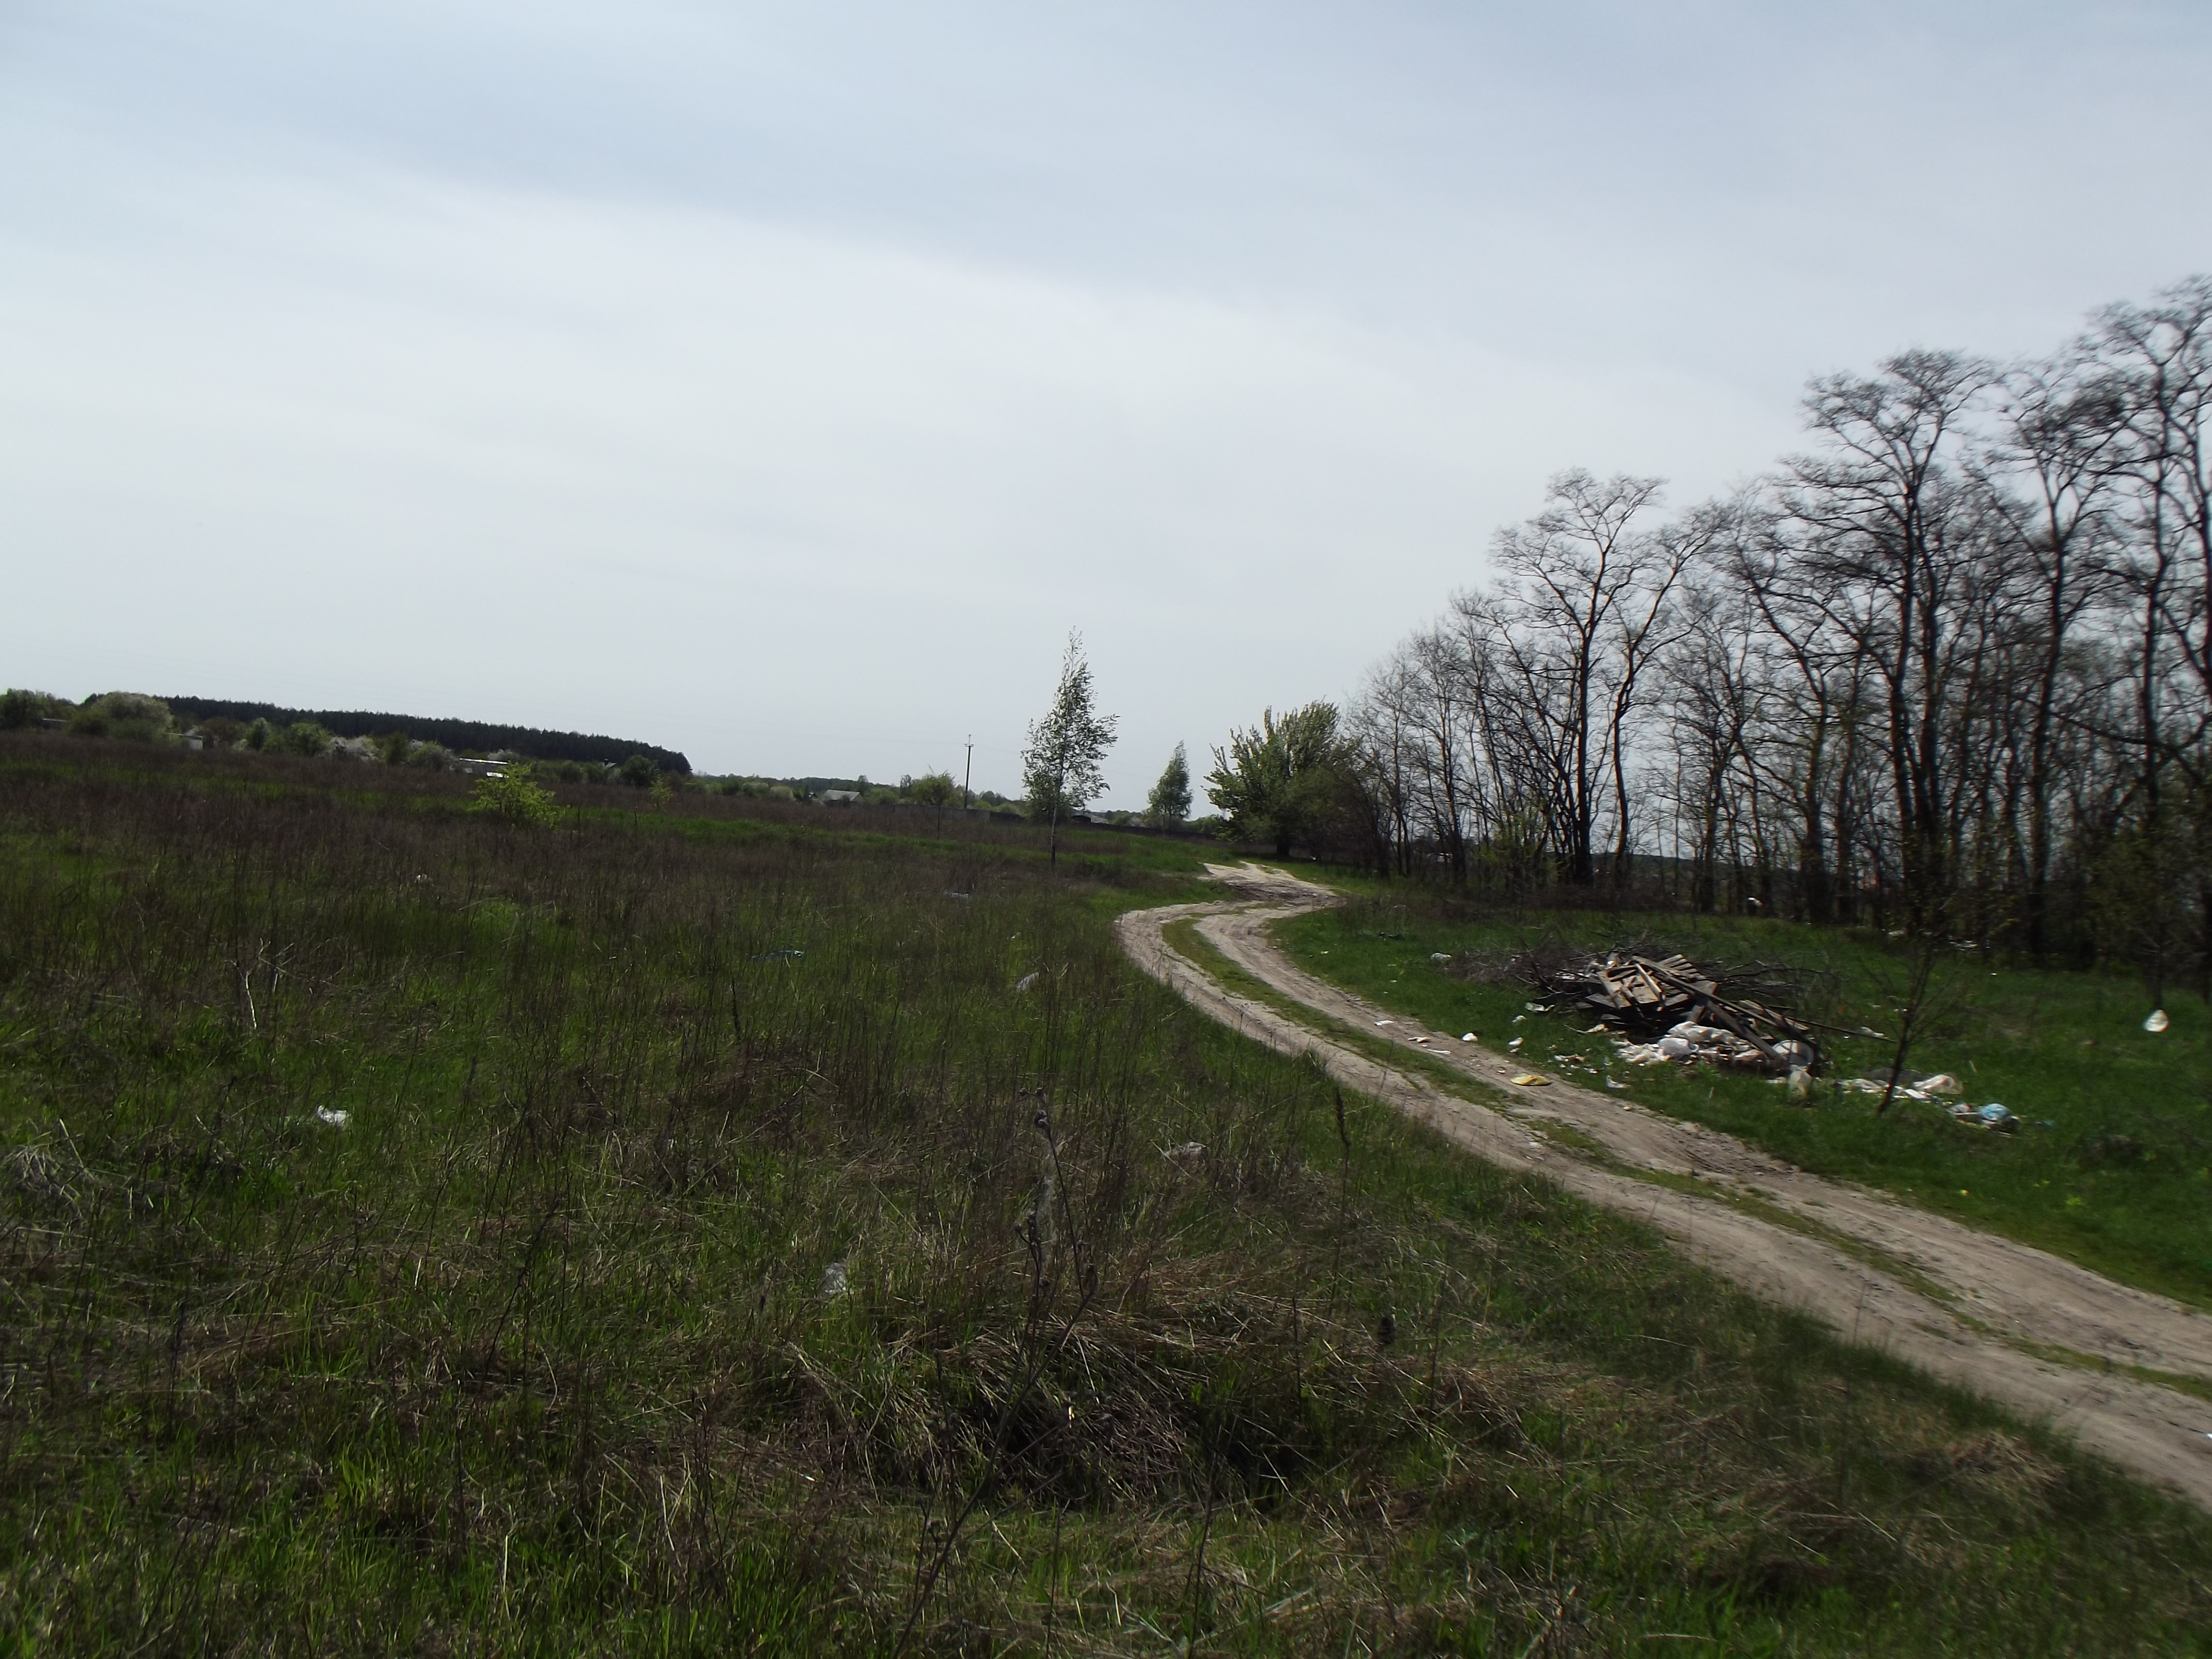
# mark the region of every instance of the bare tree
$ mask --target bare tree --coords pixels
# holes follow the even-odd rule
[[[2101,313],[2087,337],[2046,361],[2001,369],[1958,353],[1918,350],[1810,384],[1808,450],[1732,500],[1657,523],[1656,480],[1561,473],[1537,516],[1497,536],[1495,581],[1457,594],[1444,623],[1417,631],[1370,674],[1344,726],[1357,741],[1380,866],[1452,881],[1622,883],[1656,829],[1669,838],[1700,908],[1750,892],[1812,921],[1881,916],[1926,938],[1954,934],[2079,954],[2125,948],[2160,984],[2167,965],[2194,959],[2212,987],[2212,288],[2209,277]]]
[[[1616,845],[1624,866],[1628,837],[1625,749],[1640,673],[1685,559],[1663,539],[1638,533],[1634,520],[1658,499],[1662,481],[1620,475],[1602,482],[1578,469],[1552,479],[1549,505],[1535,519],[1498,532],[1492,553],[1504,574],[1491,592],[1461,596],[1460,613],[1493,642],[1517,682],[1536,749],[1547,763],[1565,843],[1561,850],[1566,880],[1586,888],[1596,879],[1595,846],[1602,793],[1610,786],[1617,814]]]
[[[1806,401],[1811,425],[1825,446],[1790,463],[1782,504],[1802,533],[1796,545],[1801,590],[1868,654],[1879,677],[1907,927],[1930,927],[1948,890],[1947,833],[1952,755],[1945,749],[1946,720],[1958,667],[1952,601],[1975,551],[1954,466],[1960,417],[1992,377],[1987,364],[1956,354],[1917,350],[1890,359],[1877,377],[1833,375],[1815,380]]]

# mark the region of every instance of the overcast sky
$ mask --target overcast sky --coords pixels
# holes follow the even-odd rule
[[[1084,631],[1103,707],[1123,716],[1108,805],[1135,805],[1178,738],[1198,756],[1261,708],[1347,693],[1371,660],[1482,573],[1491,530],[1538,509],[1547,477],[1569,465],[1663,475],[1683,505],[1758,471],[1796,442],[1803,380],[1921,343],[2014,355],[2052,348],[2094,308],[2212,266],[2212,5],[2170,3],[1206,3],[1036,4],[397,0],[0,1],[0,679],[73,696],[117,688],[577,726],[681,747],[702,770],[896,775],[958,763],[973,732],[977,784],[1013,790],[1024,722],[1044,704],[1067,629]]]

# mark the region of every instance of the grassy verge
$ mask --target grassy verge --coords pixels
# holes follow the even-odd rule
[[[107,745],[0,743],[0,1646],[14,1650],[1068,1651],[1647,1653],[1650,1638],[1742,1653],[2193,1651],[2212,1624],[2212,1525],[2068,1449],[1692,1271],[1647,1231],[1458,1155],[1431,1135],[1206,1022],[1120,958],[1108,918],[1189,890],[1172,860],[1089,850],[1050,877],[1031,843],[852,833],[725,805],[576,812],[559,829],[525,831],[466,816],[453,792],[275,761],[191,766]]]
[[[1521,1100],[1431,1055],[1383,1038],[1378,1033],[1333,1019],[1290,999],[1220,952],[1198,932],[1194,919],[1169,923],[1162,931],[1170,945],[1233,992],[1255,1000],[1328,1040],[1404,1073],[1419,1077],[1455,1096],[1497,1109],[1530,1105],[1540,1112],[1541,1102]],[[1574,1147],[1594,1163],[1626,1178],[1734,1207],[1769,1223],[1820,1240],[1937,1302],[1954,1302],[1954,1293],[1928,1278],[1910,1262],[1848,1234],[1729,1184],[1698,1180],[1695,1176],[1632,1165],[1615,1158],[1601,1141],[1563,1121],[1544,1121],[1540,1131],[1546,1139]],[[2068,1363],[2080,1363],[2082,1358],[2063,1350]],[[2203,1385],[2194,1385],[2187,1391],[2202,1393]]]
[[[1732,1132],[1805,1168],[1872,1184],[2202,1306],[2212,1306],[2212,1024],[2201,1001],[2177,994],[2166,1033],[2145,1033],[2141,988],[2123,977],[2028,969],[1959,951],[1939,983],[1940,1018],[1914,1052],[1914,1066],[1956,1073],[1975,1102],[2002,1101],[2025,1121],[2014,1136],[1959,1127],[1938,1108],[1902,1102],[1877,1119],[1872,1097],[1819,1091],[1811,1108],[1790,1104],[1764,1079],[1733,1073],[1612,1066],[1610,1042],[1563,1012],[1530,1013],[1522,987],[1474,982],[1431,959],[1437,953],[1497,957],[1547,941],[1601,945],[1632,939],[1710,959],[1790,961],[1823,988],[1814,1016],[1887,1030],[1905,969],[1888,941],[1859,933],[1747,920],[1561,913],[1468,918],[1426,913],[1415,902],[1366,901],[1285,922],[1278,935],[1299,964],[1374,1001],[1443,1029],[1478,1029],[1490,1045],[1517,1034],[1537,1064],[1557,1054],[1583,1054],[1643,1104]],[[1870,1072],[1888,1062],[1882,1043],[1839,1041],[1830,1057],[1839,1075]]]

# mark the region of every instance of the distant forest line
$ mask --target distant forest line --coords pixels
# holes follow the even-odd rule
[[[684,754],[638,740],[449,718],[428,718],[380,712],[295,709],[264,702],[173,696],[164,699],[176,715],[195,720],[221,719],[247,725],[258,719],[280,727],[304,721],[318,724],[340,738],[373,738],[399,731],[421,742],[435,743],[457,752],[509,750],[538,759],[573,761],[617,765],[634,754],[643,754],[664,771],[688,776],[692,769]]]

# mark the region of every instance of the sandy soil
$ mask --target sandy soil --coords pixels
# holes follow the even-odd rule
[[[2135,1366],[2212,1381],[2212,1318],[2165,1297],[2125,1286],[2051,1255],[1843,1182],[1809,1175],[1727,1135],[1553,1079],[1548,1087],[1516,1087],[1514,1076],[1545,1071],[1390,1015],[1301,970],[1267,936],[1269,923],[1336,901],[1331,890],[1249,865],[1211,868],[1235,895],[1223,901],[1129,913],[1116,924],[1122,944],[1139,966],[1210,1015],[1285,1053],[1314,1053],[1339,1080],[1423,1121],[1493,1164],[1539,1173],[1592,1202],[1632,1213],[1675,1238],[1692,1258],[1764,1297],[1816,1314],[1844,1334],[2060,1428],[2129,1470],[2212,1508],[2212,1402],[2137,1379],[2118,1367]],[[1202,937],[1273,990],[1317,1014],[1446,1061],[1498,1103],[1483,1104],[1379,1061],[1255,1000],[1233,994],[1164,944],[1164,925],[1194,917]],[[1680,1192],[1630,1173],[1641,1169],[1695,1177],[1713,1196]],[[1598,1154],[1546,1133],[1547,1124],[1564,1125],[1605,1149]],[[1747,1212],[1747,1199],[1790,1218]]]

